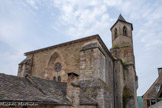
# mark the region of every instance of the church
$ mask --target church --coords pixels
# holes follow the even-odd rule
[[[17,108],[83,108],[138,108],[137,101],[138,78],[136,74],[135,64],[135,60],[133,46],[133,34],[132,36],[133,27],[132,23],[128,22],[124,19],[122,15],[119,15],[118,19],[110,29],[112,36],[112,48],[109,50],[102,40],[98,34],[76,40],[32,51],[24,53],[26,57],[19,65],[18,72],[17,76],[8,75],[4,74],[0,74],[0,103],[5,102],[4,103]],[[23,106],[18,104],[23,103]],[[0,106],[5,106],[1,104]]]

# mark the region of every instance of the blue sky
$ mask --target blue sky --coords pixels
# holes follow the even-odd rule
[[[109,49],[111,48],[111,36],[110,27],[114,24],[118,17],[121,12],[123,16],[128,22],[132,22],[134,27],[133,34],[134,44],[134,48],[136,63],[136,68],[137,74],[139,78],[139,84],[138,95],[143,95],[155,80],[158,75],[157,67],[162,67],[162,14],[162,0],[0,0],[0,58],[1,56],[0,65],[0,72],[3,73],[15,75],[17,74],[18,65],[25,57],[23,56],[24,52],[30,51],[36,49],[45,47],[72,40],[95,34],[99,34]]]

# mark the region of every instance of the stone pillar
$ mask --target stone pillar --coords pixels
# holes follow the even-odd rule
[[[78,75],[74,73],[68,73],[67,89],[67,96],[71,99],[72,103],[72,107],[70,108],[81,108],[79,107],[80,105],[80,86],[78,84],[79,79],[79,75]]]
[[[80,80],[88,80],[92,78],[99,78],[104,81],[106,82],[105,73],[105,66],[106,58],[103,51],[102,50],[99,46],[100,45],[96,42],[94,43],[90,43],[84,46],[80,52]]]
[[[26,58],[26,59],[22,61],[19,65],[18,70],[18,75],[17,76],[21,77],[25,77],[26,74],[31,74],[32,72],[32,66],[33,62],[32,58]]]

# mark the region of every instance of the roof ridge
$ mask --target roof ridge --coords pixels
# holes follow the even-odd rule
[[[66,42],[59,44],[53,45],[48,47],[42,48],[35,50],[24,53],[25,55],[34,53],[40,51],[50,49],[54,47],[58,47],[63,46],[66,44],[70,44],[74,43],[78,41],[83,41],[88,39],[93,38],[99,37],[99,34],[94,34],[96,35],[93,35],[85,37],[78,39]]]
[[[28,74],[26,74],[25,77],[32,85],[45,95],[47,94],[38,86],[36,82],[32,80],[31,76]]]

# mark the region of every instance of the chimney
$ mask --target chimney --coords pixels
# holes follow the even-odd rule
[[[72,103],[72,108],[79,108],[80,102],[80,95],[79,97],[80,93],[80,86],[78,84],[79,79],[79,75],[75,73],[71,72],[73,73],[68,73],[67,88],[67,96],[71,99]]]
[[[159,77],[160,76],[162,76],[162,68],[158,68]]]

